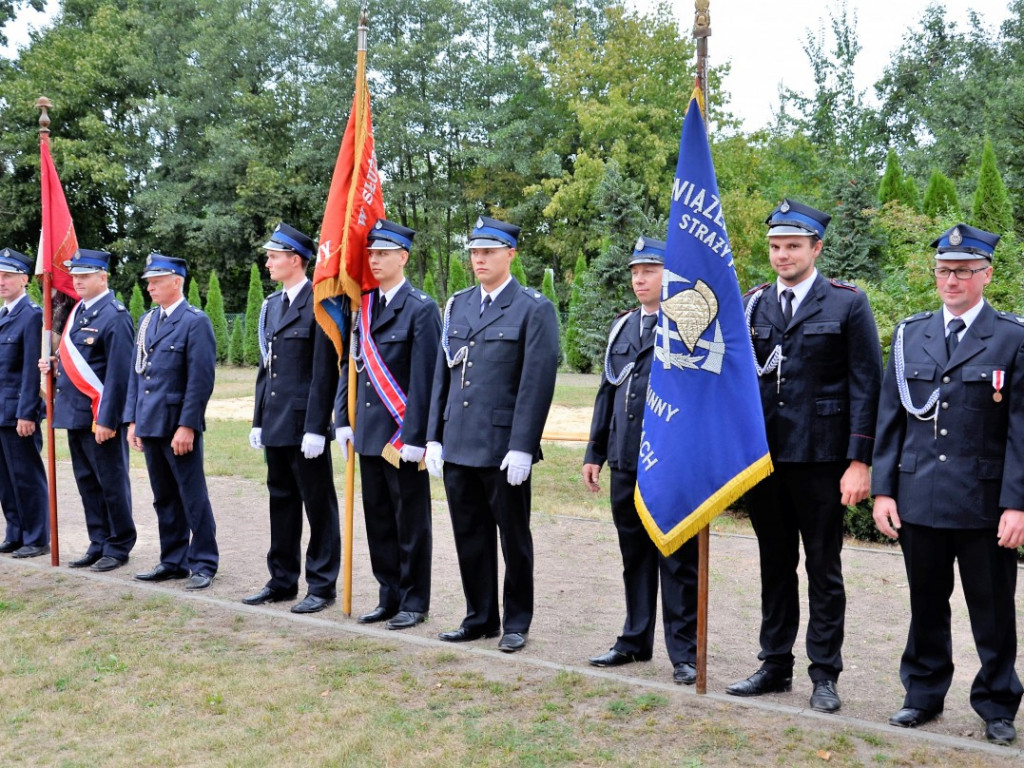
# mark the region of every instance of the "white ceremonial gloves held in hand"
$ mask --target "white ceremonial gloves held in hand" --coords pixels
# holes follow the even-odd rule
[[[403,445],[400,451],[401,459],[403,461],[413,463],[419,463],[424,457],[426,448],[408,445]]]
[[[430,475],[438,478],[442,478],[442,469],[443,465],[442,456],[442,444],[437,442],[428,442],[425,451],[425,459],[426,467]]]
[[[342,460],[347,459],[348,450],[348,446],[353,444],[353,431],[351,427],[347,426],[338,427],[336,433],[336,440],[342,450]]]
[[[507,478],[510,485],[517,486],[522,484],[529,477],[532,466],[532,455],[521,451],[510,450],[506,455],[499,468],[500,470],[508,469]]]
[[[250,445],[253,449],[260,450],[264,448],[261,439],[262,429],[258,427],[255,427],[251,429],[249,436],[249,441]]]
[[[325,436],[306,432],[303,436],[300,449],[306,459],[314,459],[320,456],[324,451],[326,443]]]

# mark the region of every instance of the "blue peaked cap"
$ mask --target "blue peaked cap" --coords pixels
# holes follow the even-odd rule
[[[29,274],[34,260],[19,252],[9,248],[3,248],[0,252],[0,272],[10,273]]]
[[[823,240],[827,226],[831,220],[831,216],[823,212],[793,200],[783,199],[781,203],[774,209],[765,221],[769,228],[767,236],[771,236],[815,235]]]
[[[474,228],[471,233],[468,248],[504,247],[517,248],[517,239],[521,231],[520,227],[487,217],[479,217]]]
[[[262,246],[266,250],[290,251],[295,253],[307,261],[311,259],[315,249],[312,239],[300,231],[283,222],[278,224],[267,243]]]
[[[965,260],[983,258],[991,262],[993,258],[994,250],[1001,236],[961,223],[949,229],[930,245],[937,248],[936,260]]]
[[[100,250],[78,249],[71,259],[63,262],[70,274],[88,274],[108,270],[109,261],[111,253]]]
[[[184,259],[168,256],[155,252],[147,256],[146,266],[141,278],[147,278],[165,275],[177,275],[182,277],[186,277],[186,263]]]
[[[411,250],[412,241],[416,231],[385,219],[379,219],[367,235],[369,249],[374,250],[403,249],[407,251]]]
[[[640,236],[636,242],[633,253],[628,265],[631,267],[638,264],[655,264],[664,265],[665,259],[666,241],[657,240]]]

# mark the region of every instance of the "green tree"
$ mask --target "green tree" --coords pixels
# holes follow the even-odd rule
[[[193,274],[189,281],[188,297],[188,303],[200,309],[203,308],[201,296],[198,283],[198,278]]]
[[[441,297],[436,287],[433,270],[428,270],[423,281],[423,291],[433,298],[439,305],[443,304]]]
[[[144,298],[141,289],[138,283],[133,283],[131,297],[128,308],[136,327],[138,327],[139,319],[146,312]]]
[[[867,166],[850,170],[840,168],[835,171],[830,181],[831,197],[835,202],[832,212],[833,218],[826,235],[822,255],[823,271],[831,277],[848,280],[864,279],[877,275],[883,241],[874,223],[874,206],[877,199],[876,176],[873,169]]]
[[[545,268],[543,278],[541,292],[554,306],[559,329],[560,346],[562,347],[560,354],[560,360],[564,358],[565,354],[564,347],[564,340],[562,336],[562,330],[563,326],[559,300],[556,292],[554,280],[554,270],[551,268]]]
[[[529,282],[523,264],[522,256],[517,253],[512,262],[510,270],[512,276],[524,286],[529,285]]]
[[[909,174],[904,176],[904,181],[902,193],[902,200],[907,207],[918,212],[921,210],[921,198],[919,189],[914,179]]]
[[[40,281],[30,279],[27,286],[26,290],[29,296],[34,302],[40,306],[42,306],[43,302],[42,291]]]
[[[449,268],[447,288],[447,293],[449,297],[459,291],[470,286],[471,284],[469,275],[459,256],[454,256],[449,263]]]
[[[879,184],[878,195],[879,206],[894,200],[904,203],[904,176],[896,152],[890,149],[887,155],[885,171]]]
[[[255,366],[261,362],[261,355],[259,337],[259,319],[264,298],[264,291],[259,270],[256,264],[251,264],[249,286],[246,307],[244,329],[244,340],[241,359],[244,365]]]
[[[564,346],[565,357],[568,364],[573,370],[586,373],[590,371],[592,360],[583,353],[579,339],[580,331],[581,291],[587,268],[586,260],[582,252],[576,261],[569,304]]]
[[[211,271],[209,279],[206,305],[205,310],[212,324],[216,341],[219,361],[226,362],[228,357],[229,335],[227,320],[225,313],[223,296],[221,291],[220,282],[215,271]]]
[[[997,167],[995,151],[990,140],[986,138],[972,208],[972,224],[984,230],[1004,235],[1013,231],[1013,215],[1012,206],[1004,183]]]
[[[953,214],[955,219],[960,216],[960,206],[954,182],[938,170],[933,169],[930,176],[923,202],[923,211],[926,215],[934,217],[948,213]]]
[[[243,315],[236,316],[232,324],[232,330],[229,344],[227,361],[229,365],[240,366],[244,364],[244,349],[245,339],[244,335],[245,319]]]

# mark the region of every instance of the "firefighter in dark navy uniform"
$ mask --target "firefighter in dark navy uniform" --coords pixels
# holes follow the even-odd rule
[[[552,400],[560,352],[557,316],[553,305],[541,293],[521,285],[510,273],[520,230],[517,226],[481,216],[469,238],[470,261],[479,285],[455,294],[446,305],[432,391],[426,458],[428,470],[444,479],[468,610],[460,628],[438,635],[445,642],[464,642],[503,633],[498,648],[509,653],[521,650],[526,643],[534,608],[533,545],[530,530],[530,475],[533,463],[541,459],[540,440]],[[499,532],[505,564],[503,619],[499,614],[497,540]]]
[[[916,727],[941,714],[953,674],[950,602],[956,560],[981,666],[971,686],[970,704],[986,724],[986,739],[1004,745],[1016,740],[1014,722],[1023,690],[1015,668],[1017,643],[1015,598],[1017,571],[1016,551],[1024,539],[1024,318],[994,309],[982,295],[992,276],[991,260],[1000,236],[959,223],[931,244],[937,249],[934,273],[943,309],[914,315],[897,326],[882,389],[872,483],[875,523],[883,534],[899,540],[904,556],[910,596],[911,622],[899,672],[906,692],[903,705],[888,721],[895,726]]]
[[[0,413],[0,503],[6,522],[4,539],[0,544],[0,553],[11,553],[18,558],[35,557],[49,553],[49,527],[47,481],[41,455],[42,441],[40,423],[43,413],[38,366],[42,337],[42,310],[25,294],[33,260],[12,249],[4,248],[0,250],[0,298],[4,299],[0,313],[0,395],[3,407]]]
[[[436,304],[427,294],[411,286],[404,273],[415,231],[381,218],[368,235],[368,267],[380,286],[370,296],[369,317],[359,317],[357,407],[354,434],[349,424],[347,375],[343,375],[335,407],[341,445],[352,439],[359,455],[363,508],[372,571],[379,584],[378,606],[357,618],[360,623],[386,622],[387,629],[406,629],[425,621],[429,610],[431,589],[432,533],[429,477],[423,466],[432,381],[440,333],[440,314]]]
[[[807,653],[813,690],[809,705],[817,711],[834,712],[842,706],[836,687],[842,664],[846,600],[841,561],[845,508],[866,499],[870,489],[870,467],[881,374],[881,352],[876,325],[866,296],[853,285],[823,277],[814,266],[831,216],[796,201],[785,200],[767,217],[770,264],[778,276],[776,282],[750,291],[744,299],[755,352],[767,437],[775,472],[747,493],[748,508],[759,546],[762,604],[759,657],[763,665],[751,677],[728,686],[730,695],[751,696],[790,689],[794,663],[793,648],[801,620],[797,570],[802,539],[808,587]]]
[[[584,483],[593,493],[598,491],[601,465],[609,463],[612,512],[622,555],[626,605],[626,618],[622,632],[609,652],[588,659],[593,666],[611,667],[652,658],[660,574],[664,631],[675,683],[692,684],[696,679],[697,567],[697,538],[691,539],[669,557],[662,556],[644,526],[634,502],[645,401],[656,335],[655,330],[661,293],[665,242],[640,237],[630,261],[633,291],[642,305],[619,316],[613,323],[606,352],[604,376],[595,401],[590,437],[582,470]]]
[[[270,579],[260,591],[241,600],[253,606],[297,597],[304,509],[310,531],[305,560],[307,594],[289,610],[295,613],[318,613],[335,602],[341,555],[340,526],[329,441],[334,438],[331,415],[338,378],[338,361],[334,345],[314,317],[313,287],[306,275],[307,265],[316,249],[311,237],[285,223],[280,223],[265,244],[267,270],[274,281],[282,284],[282,289],[270,295],[261,306],[260,337],[262,363],[256,376],[254,415],[249,444],[256,450],[265,450],[270,517],[270,545],[267,556]]]
[[[133,519],[126,429],[122,420],[133,358],[134,327],[130,314],[108,288],[109,252],[79,248],[70,261],[65,262],[81,300],[70,315],[58,350],[53,415],[53,428],[66,429],[73,470],[82,504],[89,538],[89,547],[84,555],[68,563],[71,568],[91,567],[94,571],[109,571],[124,566],[138,537]],[[43,358],[38,365],[42,372],[49,372],[51,361]]]
[[[160,582],[170,579],[186,579],[185,589],[206,589],[212,584],[219,562],[215,521],[209,498],[203,464],[203,436],[206,408],[214,387],[216,360],[216,343],[211,322],[199,308],[189,305],[182,294],[187,265],[183,259],[155,253],[149,255],[143,276],[154,307],[141,318],[137,334],[134,374],[130,376],[124,416],[130,448],[144,452],[154,499],[160,538],[160,562],[151,570],[135,574],[136,580]]]

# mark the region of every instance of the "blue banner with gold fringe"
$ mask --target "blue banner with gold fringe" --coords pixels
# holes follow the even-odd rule
[[[704,122],[699,89],[695,89],[685,116],[671,203],[657,335],[646,401],[635,501],[648,533],[663,555],[671,554],[772,471],[753,355]]]

